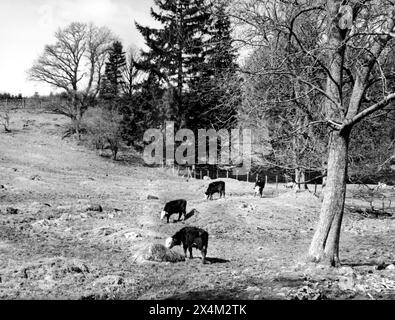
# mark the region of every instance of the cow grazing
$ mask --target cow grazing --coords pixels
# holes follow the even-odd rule
[[[287,188],[291,189],[296,187],[297,186],[295,182],[289,182],[285,184],[284,187]]]
[[[376,188],[377,190],[382,189],[386,189],[388,186],[386,183],[378,182],[378,184]]]
[[[263,190],[265,186],[265,180],[261,178],[257,178],[259,179],[256,181],[254,189],[255,189],[255,193],[254,196],[258,195],[259,194],[261,198],[263,195]]]
[[[187,201],[183,199],[178,199],[180,200],[174,200],[167,203],[166,204],[162,212],[161,213],[161,220],[163,220],[166,216],[167,218],[167,223],[169,223],[169,219],[172,214],[179,213],[179,216],[178,221],[180,221],[182,215],[184,215],[184,221],[185,219],[186,213],[186,209]]]
[[[222,196],[225,197],[225,182],[223,181],[217,181],[209,184],[207,191],[204,193],[207,195],[207,199],[213,200],[212,199],[212,197],[214,193],[219,193],[221,198]]]
[[[182,244],[185,256],[187,258],[187,249],[189,250],[190,258],[191,260],[193,257],[192,252],[192,248],[200,249],[202,256],[202,261],[204,265],[206,262],[206,258],[208,242],[208,232],[200,228],[194,227],[184,227],[173,235],[173,236],[166,239],[166,247],[169,249],[177,245],[181,245]]]

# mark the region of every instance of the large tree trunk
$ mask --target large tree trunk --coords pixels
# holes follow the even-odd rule
[[[346,189],[347,167],[349,132],[344,132],[340,135],[338,131],[334,131],[331,135],[329,146],[328,173],[323,201],[318,226],[314,235],[309,251],[309,260],[335,266],[340,263],[339,254],[340,231],[343,214]]]
[[[296,170],[295,168],[295,181],[299,190],[301,190],[302,189],[307,190],[308,188],[306,182],[306,177],[305,179],[306,174],[305,173],[305,169],[301,168],[297,168]],[[302,187],[303,185],[303,188]]]
[[[80,142],[81,137],[80,130],[80,119],[77,118],[79,117],[76,117],[72,119],[73,125],[78,142],[79,140]]]

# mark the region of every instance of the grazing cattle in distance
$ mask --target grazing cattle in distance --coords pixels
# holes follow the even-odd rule
[[[286,188],[290,188],[291,189],[296,187],[296,183],[294,182],[289,182],[285,184],[284,187]]]
[[[260,177],[260,179],[259,177],[257,181],[256,181],[254,189],[255,189],[255,193],[254,196],[258,195],[259,194],[262,199],[263,194],[263,190],[265,186],[265,179]]]
[[[223,181],[216,181],[211,183],[210,183],[206,192],[204,193],[207,195],[207,199],[213,200],[212,199],[212,197],[214,193],[219,193],[221,199],[222,196],[225,197],[225,182]]]
[[[178,231],[173,236],[166,239],[166,248],[170,249],[175,246],[182,244],[185,256],[187,258],[187,249],[189,250],[190,256],[189,258],[192,259],[193,257],[192,252],[192,248],[200,249],[202,256],[202,261],[204,265],[206,262],[206,258],[208,242],[208,232],[200,228],[191,226],[189,227],[185,227]]]
[[[380,189],[384,189],[388,187],[388,185],[386,183],[378,182],[378,184],[376,188],[377,190]]]
[[[180,221],[182,215],[184,215],[184,221],[185,219],[186,213],[186,209],[187,201],[183,199],[178,199],[180,200],[174,200],[169,202],[165,204],[165,206],[162,212],[161,213],[161,220],[163,220],[166,216],[167,218],[167,223],[169,223],[169,217],[173,214],[178,213],[179,215],[178,221]]]

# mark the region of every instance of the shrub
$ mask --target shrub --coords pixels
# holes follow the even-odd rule
[[[94,108],[91,108],[85,113],[84,126],[87,130],[89,144],[98,150],[109,149],[111,150],[113,160],[116,160],[122,138],[121,135],[121,125],[122,117],[116,110],[112,110],[104,107],[98,107]]]

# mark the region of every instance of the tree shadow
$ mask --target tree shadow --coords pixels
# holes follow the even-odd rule
[[[231,289],[227,290],[221,289],[223,290],[209,290],[197,291],[193,291],[178,293],[174,295],[164,299],[165,300],[213,300],[211,299],[218,300],[229,300],[238,299],[239,294],[243,291],[239,289]]]
[[[353,267],[351,268],[358,267],[371,267],[375,266],[377,270],[383,270],[392,263],[379,262],[374,260],[373,261],[351,262],[345,262],[341,263],[341,266],[344,267]]]
[[[219,258],[211,257],[206,257],[206,261],[210,263],[210,264],[223,263],[228,263],[231,261],[229,260]]]

